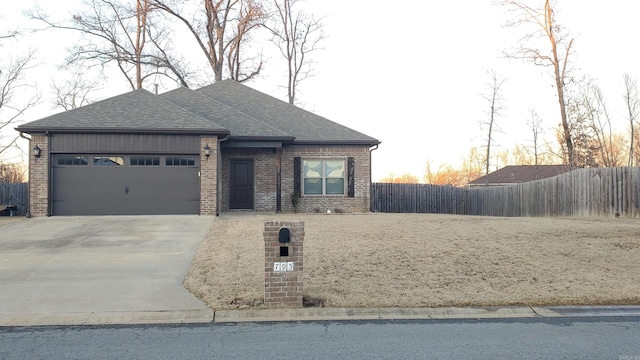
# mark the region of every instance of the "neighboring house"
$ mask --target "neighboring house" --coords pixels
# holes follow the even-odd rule
[[[292,198],[296,197],[298,210],[304,212],[334,210],[350,212],[368,211],[370,207],[371,152],[379,144],[378,140],[230,80],[226,80],[197,90],[180,88],[161,95],[155,95],[145,90],[138,90],[18,126],[15,130],[31,135],[30,154],[30,215],[35,216],[64,215],[172,214],[217,214],[221,212],[241,210],[265,212],[294,211]]]
[[[507,166],[473,181],[467,184],[470,188],[474,188],[490,186],[502,186],[538,180],[551,177],[565,173],[570,171],[570,167],[567,165],[518,165],[514,166]]]

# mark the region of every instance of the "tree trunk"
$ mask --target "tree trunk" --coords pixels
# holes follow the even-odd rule
[[[554,72],[559,105],[564,136],[564,140],[566,144],[567,148],[569,164],[571,168],[575,167],[573,143],[571,135],[571,131],[567,117],[566,109],[566,105],[564,97],[564,74],[566,66],[566,56],[565,59],[563,68],[561,72],[557,49],[557,44],[553,27],[554,27],[552,9],[549,4],[549,0],[545,1],[545,8],[547,20],[549,39],[551,43],[552,49]]]

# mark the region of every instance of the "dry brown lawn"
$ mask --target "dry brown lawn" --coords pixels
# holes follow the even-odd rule
[[[418,307],[463,306],[640,304],[640,219],[509,218],[416,214],[222,214],[213,222],[208,238],[201,244],[185,280],[185,286],[215,309],[238,309],[262,306],[264,279],[264,253],[262,229],[265,220],[305,220],[304,259],[304,290],[306,305],[332,307]]]

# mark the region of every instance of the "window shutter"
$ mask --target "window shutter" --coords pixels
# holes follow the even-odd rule
[[[353,157],[348,157],[347,165],[348,181],[348,197],[355,197],[355,158]]]
[[[301,158],[299,157],[294,157],[294,164],[293,168],[294,168],[293,174],[294,186],[294,190],[293,188],[294,193],[298,193],[300,195],[302,194],[301,189],[301,179],[302,175],[301,170]]]

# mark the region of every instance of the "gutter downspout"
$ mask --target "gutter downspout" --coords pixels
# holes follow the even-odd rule
[[[282,153],[283,149],[281,147],[275,149],[276,153],[276,165],[277,169],[276,180],[276,213],[280,213],[282,210],[282,198],[281,200],[282,192],[281,178],[282,164]]]
[[[227,134],[223,139],[218,138],[217,164],[217,169],[216,174],[217,182],[216,189],[217,187],[216,202],[216,216],[219,216],[220,212],[221,200],[221,193],[222,195],[221,186],[221,174],[222,158],[221,143],[228,140],[231,134]]]
[[[379,143],[375,145],[375,147],[369,149],[370,154],[369,159],[369,174],[370,184],[369,199],[369,203],[370,211],[373,212],[373,210],[371,204],[371,198],[372,170],[372,152],[378,149],[380,143]]]
[[[29,141],[28,162],[28,175],[29,179],[28,186],[28,190],[29,194],[27,198],[27,210],[25,214],[26,219],[27,218],[31,218],[30,208],[31,188],[30,190],[31,178],[31,158],[30,154],[31,150],[31,138],[26,136],[25,136],[23,132],[19,132],[20,137]]]
[[[49,131],[45,131],[47,146],[47,212],[48,216],[52,216],[52,190],[53,186],[52,177],[52,171],[51,140],[51,136]]]

